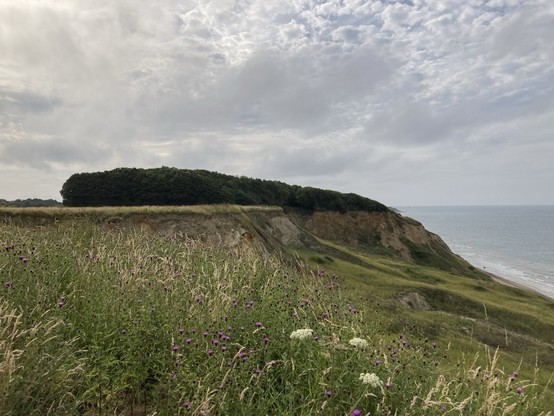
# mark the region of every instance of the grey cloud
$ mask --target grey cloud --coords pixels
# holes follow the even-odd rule
[[[417,198],[411,180],[424,184],[431,199],[449,176],[456,176],[456,187],[470,189],[456,174],[469,162],[475,178],[492,173],[522,184],[507,172],[517,171],[521,178],[545,185],[553,173],[544,155],[553,153],[551,118],[554,110],[553,11],[544,0],[393,1],[257,1],[150,2],[95,0],[67,2],[19,0],[0,3],[0,24],[4,29],[0,42],[0,168],[12,171],[17,165],[34,172],[49,170],[48,180],[64,182],[69,166],[78,171],[108,169],[117,166],[149,166],[170,165],[202,168],[316,184],[388,199]],[[516,193],[497,177],[496,182],[507,201]],[[535,162],[530,169],[513,169],[528,162],[516,159],[518,153]],[[51,184],[56,198],[61,183]],[[0,190],[10,185],[0,180]]]
[[[91,143],[86,145],[51,138],[43,139],[39,140],[28,140],[20,139],[0,142],[0,163],[7,165],[31,167],[35,169],[41,169],[50,170],[53,164],[70,165],[80,164],[84,162],[93,163],[97,160],[107,156],[110,152]]]
[[[59,98],[47,97],[33,92],[2,90],[0,90],[0,113],[19,112],[24,113],[42,113],[51,111],[62,104],[61,100]]]

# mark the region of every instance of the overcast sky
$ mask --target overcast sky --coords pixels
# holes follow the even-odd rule
[[[554,204],[554,2],[550,0],[330,0],[0,0],[0,198],[60,198],[59,190],[72,173],[109,170],[118,167],[159,167],[200,168],[229,174],[280,180],[288,183],[358,193],[390,205],[517,204]]]

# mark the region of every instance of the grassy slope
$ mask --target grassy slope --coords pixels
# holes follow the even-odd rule
[[[445,358],[441,363],[441,372],[455,375],[461,362],[472,361],[474,354],[480,352],[479,364],[486,365],[488,351],[499,347],[502,359],[500,371],[507,375],[516,370],[526,379],[535,379],[533,372],[537,364],[538,371],[536,379],[541,385],[546,385],[554,370],[554,303],[540,296],[476,277],[475,272],[468,272],[468,276],[455,275],[434,268],[415,265],[385,257],[370,254],[357,248],[347,247],[320,240],[321,244],[330,248],[334,254],[297,249],[294,254],[304,259],[311,268],[324,268],[341,276],[342,287],[353,303],[364,305],[364,321],[375,321],[393,335],[408,328],[423,339],[438,340],[444,346],[449,345]],[[133,213],[153,214],[190,213],[206,214],[245,211],[236,207],[217,206],[207,207],[160,208],[156,207],[92,209],[49,209],[32,210],[2,209],[4,216],[35,218],[44,218],[46,212],[53,219],[81,218],[104,221]],[[401,298],[410,292],[418,292],[430,306],[429,310],[415,311],[398,303]],[[544,400],[546,408],[554,408],[554,392],[551,387]],[[260,208],[248,207],[253,210]]]
[[[454,274],[430,267],[426,267],[368,253],[362,249],[343,246],[319,239],[320,243],[333,249],[335,256],[302,250],[294,252],[312,265],[335,271],[345,279],[343,288],[353,297],[375,306],[376,311],[384,312],[389,318],[387,323],[393,332],[404,325],[413,325],[424,338],[441,339],[450,343],[450,354],[444,370],[449,371],[449,366],[467,358],[483,348],[499,349],[507,373],[521,366],[521,372],[529,378],[538,367],[539,379],[545,383],[554,375],[554,302],[538,294],[501,284],[489,279],[473,270],[468,270],[467,275]],[[406,294],[417,292],[429,305],[428,310],[414,310],[407,306],[400,305],[400,301]],[[554,409],[554,388],[549,390],[549,402]]]

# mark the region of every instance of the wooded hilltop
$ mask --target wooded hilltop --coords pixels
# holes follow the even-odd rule
[[[290,206],[315,211],[352,211],[385,212],[389,210],[386,206],[378,202],[353,193],[342,193],[335,191],[287,184],[279,181],[255,179],[243,176],[238,177],[205,170],[194,170],[162,167],[152,169],[130,168],[119,168],[109,171],[90,173],[78,173],[71,176],[64,184],[61,191],[64,205],[77,207],[94,206],[184,205],[219,204]]]

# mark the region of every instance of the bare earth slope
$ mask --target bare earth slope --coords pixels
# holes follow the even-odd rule
[[[428,231],[418,222],[394,212],[352,212],[342,213],[329,211],[321,212],[314,212],[291,209],[285,211],[280,208],[268,209],[258,209],[251,207],[230,212],[162,214],[152,215],[136,213],[125,217],[124,221],[166,235],[178,235],[194,238],[200,238],[208,242],[232,248],[250,247],[258,251],[267,252],[282,248],[306,248],[314,250],[330,251],[319,243],[318,238],[353,247],[364,252],[388,256],[424,265],[428,265],[451,271],[468,271],[469,264],[451,252],[439,236]]]

